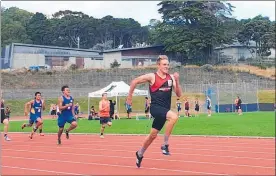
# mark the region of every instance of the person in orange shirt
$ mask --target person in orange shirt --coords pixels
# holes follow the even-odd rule
[[[107,101],[107,93],[103,93],[102,95],[102,99],[99,103],[99,112],[101,128],[100,133],[101,131],[100,136],[102,138],[104,138],[103,134],[104,132],[104,128],[105,130],[106,125],[111,126],[112,124],[110,116],[110,103],[108,99]]]

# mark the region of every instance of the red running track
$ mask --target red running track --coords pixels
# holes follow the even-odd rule
[[[204,137],[189,137],[171,136],[170,141],[170,146],[171,156],[165,156],[161,154],[160,146],[163,140],[162,136],[159,136],[145,153],[141,168],[136,168],[135,162],[136,160],[135,153],[140,147],[145,136],[124,136],[106,135],[103,140],[97,135],[71,135],[69,140],[62,138],[62,145],[58,146],[56,143],[56,135],[49,135],[43,136],[35,135],[31,141],[28,137],[28,134],[10,133],[12,141],[6,142],[2,137],[2,170],[2,175],[87,175],[187,175],[275,175],[275,139],[240,138]]]

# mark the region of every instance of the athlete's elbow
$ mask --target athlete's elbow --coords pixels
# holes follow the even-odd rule
[[[177,91],[176,93],[177,97],[181,97],[182,96],[182,92],[181,91]]]
[[[135,87],[137,85],[138,81],[137,79],[133,79],[130,84],[131,87]]]

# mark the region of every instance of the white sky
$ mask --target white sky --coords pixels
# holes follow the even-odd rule
[[[60,10],[65,10],[80,11],[90,16],[97,18],[101,18],[108,15],[119,18],[132,18],[139,22],[142,25],[147,25],[151,19],[161,19],[161,16],[158,12],[159,7],[156,5],[161,1],[6,1],[2,1],[1,6],[8,8],[14,6],[34,13],[36,12],[40,12],[48,16],[50,16],[54,13]],[[260,15],[267,16],[273,21],[275,20],[275,1],[230,1],[231,4],[236,7],[234,10],[233,16],[237,18],[237,19],[252,18],[260,14]]]

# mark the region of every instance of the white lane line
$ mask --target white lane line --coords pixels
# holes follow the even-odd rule
[[[237,164],[217,162],[209,162],[186,160],[177,160],[165,159],[157,158],[159,159],[153,158],[147,158],[149,157],[145,158],[148,160],[159,161],[166,161],[175,162],[188,163],[192,163],[209,164],[217,165],[232,166],[246,167],[259,168],[276,168],[274,167],[265,166],[251,165]],[[85,154],[69,153],[57,152],[53,152],[37,151],[33,151],[21,150],[17,152],[41,153],[55,154],[58,155],[58,154],[65,155],[85,156],[99,157],[116,158],[133,159],[135,159],[135,157],[118,156],[114,155],[103,155]]]
[[[107,166],[113,167],[130,168],[136,169],[136,167],[132,166],[124,165],[108,164],[102,163],[84,162],[67,161],[61,160],[53,160],[47,159],[35,158],[19,157],[3,156],[1,157],[7,158],[20,159],[27,160],[44,161],[51,162],[66,163],[75,164],[90,165]],[[158,168],[148,167],[140,167],[143,169],[151,170],[166,171],[173,172],[190,173],[198,174],[209,175],[224,175],[226,174],[210,173],[205,172],[187,171],[183,170],[167,169]]]
[[[36,171],[45,172],[57,174],[70,175],[82,175],[84,174],[70,173],[66,172],[62,172],[47,170],[38,169],[30,168],[19,167],[11,166],[4,165],[1,167],[6,168],[16,169],[25,170]]]

